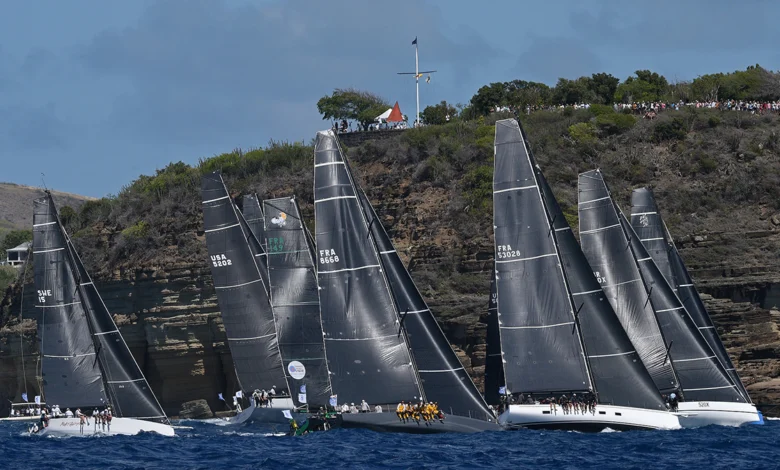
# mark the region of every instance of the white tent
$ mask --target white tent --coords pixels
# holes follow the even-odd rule
[[[384,112],[376,118],[375,117],[375,121],[379,122],[386,121],[388,117],[389,117],[391,113],[393,108],[390,108]]]

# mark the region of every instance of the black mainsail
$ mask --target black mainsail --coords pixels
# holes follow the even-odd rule
[[[665,226],[659,211],[652,190],[645,188],[633,190],[631,221],[632,226],[641,239],[643,244],[671,287],[676,291],[679,298],[708,344],[720,361],[739,392],[750,403],[750,398],[736,370],[698,293],[685,265]],[[668,265],[668,270],[663,268]]]
[[[69,407],[111,405],[115,416],[169,423],[166,416],[125,342],[61,223],[51,194],[47,192],[45,197],[34,201],[33,242],[37,306],[42,311],[39,329],[42,345],[44,385],[48,402]]]
[[[259,389],[269,389],[273,386],[284,396],[289,390],[279,349],[276,326],[268,291],[256,255],[262,251],[240,215],[227,191],[220,173],[215,172],[202,177],[202,191],[205,232],[211,270],[217,296],[238,380],[242,390],[249,392]],[[251,242],[255,242],[255,250],[250,249]]]
[[[487,329],[486,336],[486,345],[485,380],[484,384],[485,390],[485,400],[488,404],[496,406],[500,404],[500,396],[499,389],[505,384],[503,363],[501,349],[499,321],[497,306],[497,296],[495,276],[495,269],[492,269],[491,273],[490,296],[488,304]]]
[[[400,323],[389,287],[383,274],[379,255],[345,160],[333,131],[320,131],[316,135],[314,166],[314,190],[317,251],[321,314],[332,387],[340,402],[359,402],[364,399],[373,404],[394,404],[401,400],[421,399],[423,395],[403,329]]]
[[[737,390],[720,362],[669,285],[623,214],[619,212],[620,224],[629,241],[634,257],[642,275],[649,299],[664,337],[670,344],[669,354],[680,382],[686,401],[697,401],[746,402]]]
[[[584,344],[599,403],[638,408],[665,410],[665,404],[654,383],[606,297],[575,237],[550,187],[539,168],[535,165],[537,179],[553,226],[555,239],[577,315],[577,319]]]
[[[515,120],[509,119],[496,122],[493,192],[497,301],[506,385],[511,393],[546,393],[588,391],[593,389],[580,336],[576,332],[575,315],[551,227],[520,128]]]
[[[667,346],[655,316],[628,240],[621,227],[618,215],[600,171],[593,170],[578,175],[578,194],[579,231],[582,250],[620,322],[651,376],[658,390],[664,393],[678,391],[679,384],[671,362],[667,360]]]
[[[270,295],[279,335],[279,344],[283,360],[287,366],[288,379],[295,392],[301,393],[300,385],[305,385],[306,402],[311,406],[327,406],[332,392],[325,350],[320,312],[317,278],[312,252],[297,202],[295,198],[287,197],[263,201],[267,255],[270,284]],[[246,196],[244,202],[246,211],[248,202]]]
[[[491,412],[462,364],[455,353],[428,306],[421,295],[364,192],[357,190],[363,209],[368,218],[370,229],[380,254],[382,270],[390,286],[401,321],[410,345],[419,377],[427,400],[438,403],[451,414],[480,419],[492,418]]]

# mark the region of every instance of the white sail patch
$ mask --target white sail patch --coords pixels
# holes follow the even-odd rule
[[[228,258],[225,254],[216,254],[210,256],[212,262],[214,267],[218,267],[231,266],[232,264],[232,260]]]
[[[513,250],[511,245],[496,245],[496,251],[497,249],[496,255],[498,259],[505,259],[510,258],[519,257],[521,254],[520,250]]]
[[[596,278],[598,283],[601,284],[606,284],[607,280],[606,276],[597,271],[593,272],[593,273]]]
[[[319,251],[319,260],[320,264],[328,264],[337,263],[341,260],[338,255],[334,249],[323,249]]]
[[[37,290],[38,298],[39,303],[42,304],[46,303],[46,297],[51,297],[52,295],[51,291],[52,290],[49,289],[45,290]]]

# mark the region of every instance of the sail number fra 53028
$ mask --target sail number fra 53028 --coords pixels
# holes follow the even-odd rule
[[[520,250],[512,250],[512,247],[509,245],[497,245],[497,258],[500,259],[510,258],[520,256]]]
[[[328,264],[335,263],[339,262],[339,257],[333,249],[325,249],[323,250],[319,250],[320,260],[320,264]]]

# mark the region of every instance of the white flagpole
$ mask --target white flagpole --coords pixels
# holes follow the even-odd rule
[[[420,123],[420,109],[419,86],[419,62],[418,49],[418,45],[419,44],[415,43],[415,69],[416,91],[416,122],[418,126]]]

